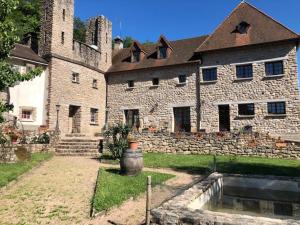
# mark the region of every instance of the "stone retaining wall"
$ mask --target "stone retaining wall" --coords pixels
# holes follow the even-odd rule
[[[138,134],[135,136],[139,139],[140,147],[144,152],[165,153],[188,154],[206,154],[229,155],[252,156],[258,156],[274,158],[289,158],[300,159],[300,143],[288,142],[279,139],[275,139],[266,134],[250,133],[183,133],[179,134],[169,133],[159,133],[143,132],[142,134]]]

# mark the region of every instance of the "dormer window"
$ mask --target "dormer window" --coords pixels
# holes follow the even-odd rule
[[[248,23],[244,21],[240,23],[236,26],[236,27],[234,31],[232,33],[247,34],[248,31],[250,27],[250,23],[249,25]]]
[[[140,60],[140,51],[136,50],[132,52],[132,62],[139,62]]]
[[[157,58],[163,59],[167,58],[167,47],[162,46],[160,47],[159,48],[159,57]]]

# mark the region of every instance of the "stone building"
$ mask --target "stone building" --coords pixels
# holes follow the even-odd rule
[[[212,34],[182,40],[170,41],[162,35],[155,44],[144,46],[137,41],[133,42],[130,48],[124,48],[120,36],[115,39],[114,49],[112,49],[112,23],[103,16],[91,18],[87,25],[86,43],[76,42],[73,37],[74,0],[43,0],[42,21],[39,51],[36,55],[45,68],[45,72],[42,89],[40,83],[33,81],[29,86],[44,96],[39,107],[34,107],[34,100],[24,103],[25,108],[37,108],[31,113],[44,114],[43,120],[35,125],[47,126],[52,130],[58,127],[63,134],[79,134],[91,137],[100,132],[105,125],[122,122],[141,129],[165,130],[171,132],[195,132],[202,130],[209,132],[249,129],[256,131],[276,133],[300,133],[300,103],[298,81],[297,49],[299,45],[299,35],[287,28],[246,2],[240,3]],[[24,91],[27,87],[16,86],[24,93],[23,97],[31,99]],[[22,48],[20,44],[15,49]]]
[[[108,92],[107,99],[107,105],[109,110],[108,121],[114,123],[119,121],[128,123],[140,129],[148,128],[158,130],[164,129],[173,132],[204,130],[208,132],[227,131],[246,129],[263,132],[278,133],[296,133],[300,131],[300,103],[298,81],[297,49],[299,45],[299,35],[295,33],[246,2],[241,2],[211,35],[176,41],[168,41],[163,35],[155,45],[144,46],[135,41],[129,49],[117,50],[113,58],[113,64],[107,73]]]

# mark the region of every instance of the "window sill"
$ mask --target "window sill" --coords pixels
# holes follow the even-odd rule
[[[98,90],[98,88],[96,87],[92,87],[93,89]]]
[[[214,81],[201,81],[200,84],[205,84],[203,85],[208,84],[213,84],[217,83],[217,80],[212,80]]]
[[[75,84],[81,84],[79,82],[73,81],[71,82]]]
[[[149,87],[152,89],[154,89],[159,87],[161,85],[153,85]]]
[[[238,115],[237,118],[240,119],[251,119],[255,118],[255,115]]]
[[[252,81],[253,79],[253,77],[248,77],[250,78],[237,78],[233,81],[236,82],[248,81]]]
[[[281,78],[285,76],[284,74],[281,74],[277,75],[268,75],[264,76],[263,80],[264,79],[271,79],[274,78],[272,79]]]
[[[285,117],[288,115],[286,114],[269,114],[265,117],[273,118],[271,117]]]
[[[99,126],[99,124],[97,123],[90,123],[90,126]]]
[[[133,87],[128,87],[127,86],[126,91],[130,91],[136,89]]]
[[[35,122],[35,120],[31,119],[28,120],[24,119],[19,120],[22,122],[26,122],[24,123],[29,122]]]
[[[183,86],[187,85],[187,82],[183,82],[185,83],[177,83],[176,86]]]

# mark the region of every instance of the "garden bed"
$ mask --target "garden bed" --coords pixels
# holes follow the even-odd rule
[[[147,176],[152,176],[152,186],[158,185],[174,177],[174,175],[166,174],[151,172],[143,172],[137,176],[127,177],[129,176],[121,176],[118,169],[99,169],[98,179],[95,191],[92,202],[92,215],[96,214],[100,212],[105,211],[104,212],[116,206],[120,205],[125,201],[131,198],[136,198],[140,194],[146,191]]]
[[[32,169],[32,168],[36,166],[43,161],[48,160],[52,158],[53,154],[49,153],[33,153],[30,160],[29,161],[13,163],[9,164],[0,164],[0,188],[5,186],[10,182],[17,179],[19,176]]]

